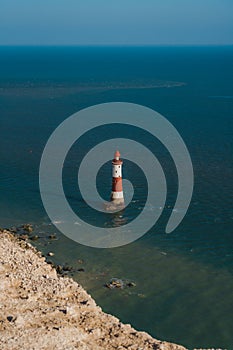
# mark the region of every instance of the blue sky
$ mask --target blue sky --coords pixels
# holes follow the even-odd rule
[[[233,0],[99,0],[43,0],[39,1],[27,0],[0,0],[0,45],[201,45],[210,44],[218,45],[233,44]]]

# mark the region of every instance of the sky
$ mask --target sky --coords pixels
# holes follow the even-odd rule
[[[99,0],[0,0],[0,45],[229,45],[233,44],[233,0]]]

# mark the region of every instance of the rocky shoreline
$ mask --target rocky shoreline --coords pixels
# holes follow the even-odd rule
[[[116,349],[145,350],[149,349],[166,350],[186,350],[182,346],[154,339],[147,333],[137,331],[127,324],[123,324],[114,316],[104,313],[87,292],[77,283],[70,278],[59,275],[54,267],[46,262],[42,254],[24,239],[19,239],[7,230],[0,230],[0,350],[12,349],[39,350],[44,349],[53,350],[71,350],[75,349],[86,350],[111,350]]]

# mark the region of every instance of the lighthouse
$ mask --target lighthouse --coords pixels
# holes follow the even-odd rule
[[[123,162],[120,158],[120,152],[117,150],[114,155],[114,159],[112,161],[112,187],[111,198],[111,202],[114,206],[122,208],[124,207],[124,199],[122,181],[122,166]]]

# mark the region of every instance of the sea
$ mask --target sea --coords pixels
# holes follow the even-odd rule
[[[233,46],[173,47],[67,47],[0,47],[0,128],[1,132],[0,149],[0,226],[8,228],[30,223],[39,239],[33,242],[53,264],[67,264],[73,267],[72,277],[88,291],[104,311],[112,314],[139,330],[146,331],[155,338],[181,344],[189,348],[214,348],[233,349],[233,82]],[[165,227],[174,205],[178,190],[176,169],[167,149],[156,140],[150,142],[149,135],[123,126],[96,129],[84,135],[71,149],[64,162],[63,175],[63,188],[71,207],[87,222],[100,227],[116,227],[134,220],[143,208],[147,194],[147,184],[145,176],[133,161],[124,161],[123,176],[132,182],[134,189],[133,204],[119,215],[102,213],[88,208],[78,187],[77,172],[79,164],[87,152],[95,145],[111,137],[132,138],[149,148],[159,160],[166,176],[168,184],[167,198],[162,215],[152,228],[140,238],[129,244],[114,248],[96,248],[85,246],[66,237],[53,223],[44,209],[39,189],[39,169],[41,157],[47,141],[55,129],[71,115],[87,107],[110,102],[127,102],[142,105],[160,113],[175,127],[185,142],[192,161],[194,173],[194,188],[191,203],[183,220],[173,232],[165,234]],[[111,160],[106,159],[106,164],[101,168],[97,177],[97,187],[104,200],[108,199],[111,191]],[[106,288],[112,278],[133,282],[124,288]],[[55,256],[47,257],[47,252],[53,252]],[[120,149],[123,160],[125,151]],[[48,238],[55,233],[56,239]]]

